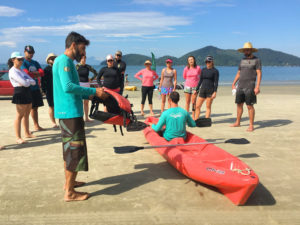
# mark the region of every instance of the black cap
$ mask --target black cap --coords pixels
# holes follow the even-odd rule
[[[213,57],[210,55],[208,55],[207,57],[206,55],[205,62],[210,62],[214,61],[214,57]]]
[[[24,52],[25,51],[27,51],[29,53],[35,53],[33,46],[29,45],[25,46]]]

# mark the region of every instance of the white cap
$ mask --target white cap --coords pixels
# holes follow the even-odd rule
[[[114,59],[112,55],[110,54],[106,56],[106,59],[107,61],[111,59],[113,60]]]

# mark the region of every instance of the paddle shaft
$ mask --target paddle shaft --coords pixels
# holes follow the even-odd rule
[[[194,143],[178,144],[163,145],[149,146],[144,146],[143,149],[161,148],[165,147],[169,147],[184,146],[198,145],[209,144],[214,144],[225,143],[225,141],[221,141],[223,142],[206,142]]]

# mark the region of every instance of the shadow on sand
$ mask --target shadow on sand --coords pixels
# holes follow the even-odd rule
[[[285,120],[280,119],[276,120],[266,120],[258,121],[254,122],[255,128],[256,129],[260,129],[268,127],[279,127],[287,125],[292,123],[294,121],[289,120]]]
[[[153,163],[141,164],[135,166],[135,169],[144,169],[132,173],[115,176],[105,178],[95,181],[87,183],[86,186],[91,185],[105,185],[112,184],[113,186],[108,187],[104,189],[91,193],[91,196],[106,195],[117,195],[151,182],[152,182],[158,179],[186,179],[186,177],[182,175],[178,172],[174,172],[174,169],[166,162],[162,162],[157,164]]]

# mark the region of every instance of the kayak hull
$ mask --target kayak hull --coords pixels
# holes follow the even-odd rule
[[[244,205],[258,184],[259,182],[258,176],[255,173],[249,166],[236,157],[230,154],[224,150],[212,144],[201,144],[203,145],[169,147],[159,148],[156,149],[168,162],[180,172],[186,176],[196,181],[210,185],[215,187],[236,205]],[[148,126],[143,132],[150,145],[156,145],[179,144],[205,142],[207,141],[191,133],[187,132],[187,136],[185,140],[182,138],[175,138],[169,142],[167,141]],[[159,120],[156,118],[150,117],[144,122],[148,123],[150,122],[155,123]]]

